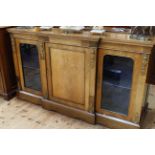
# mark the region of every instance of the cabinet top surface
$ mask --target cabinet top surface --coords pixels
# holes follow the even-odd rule
[[[103,43],[105,42],[118,43],[124,44],[135,45],[140,46],[153,47],[154,44],[152,40],[148,41],[149,40],[144,41],[144,40],[131,39],[129,33],[107,32],[106,32],[102,34],[93,34],[88,31],[83,30],[82,32],[78,33],[66,33],[61,30],[57,28],[53,28],[52,30],[48,31],[44,31],[38,30],[40,31],[36,31],[33,29],[27,29],[21,28],[23,29],[15,28],[10,28],[9,27],[8,32],[18,34],[28,34],[40,36],[47,36],[58,37],[66,39],[67,36],[69,40],[70,39],[83,40],[94,41],[98,41],[100,39],[102,44]]]

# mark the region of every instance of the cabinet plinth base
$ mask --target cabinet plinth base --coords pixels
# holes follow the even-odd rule
[[[92,124],[96,124],[95,123],[103,125],[110,128],[123,129],[136,129],[140,128],[140,125],[135,123],[134,123],[124,120],[110,116],[105,115],[97,113],[96,114],[90,113],[86,111],[78,109],[64,105],[60,103],[55,102],[50,100],[45,99],[40,96],[35,95],[24,91],[19,91],[17,94],[19,98],[33,103],[39,105],[40,105],[45,109],[58,112],[65,115],[70,116],[74,118],[80,119]],[[96,121],[95,119],[96,117]]]
[[[65,115],[70,116],[74,118],[80,119],[92,124],[95,124],[95,114],[87,112],[87,111],[82,110],[67,106],[60,103],[55,102],[50,100],[48,100],[36,95],[22,91],[19,91],[17,95],[18,95],[18,99],[19,98],[26,101],[31,102],[38,105],[41,105],[44,109],[58,112]]]
[[[85,121],[92,124],[95,124],[95,114],[87,112],[88,111],[84,111],[79,109],[75,109],[75,108],[60,104],[61,103],[57,103],[53,101],[45,100],[43,98],[43,108],[45,108],[45,109],[54,111],[59,112],[62,114],[73,117],[73,118],[77,118]]]
[[[18,98],[19,98],[26,101],[39,105],[42,105],[42,97],[37,95],[32,94],[24,91],[19,91],[17,94]]]
[[[128,121],[113,117],[97,113],[96,116],[96,123],[101,124],[107,127],[117,129],[136,129],[140,128],[140,125],[135,123],[130,122]]]

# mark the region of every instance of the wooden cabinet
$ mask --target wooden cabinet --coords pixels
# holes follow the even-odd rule
[[[15,95],[16,89],[16,79],[14,69],[13,60],[12,56],[11,43],[10,39],[9,34],[6,30],[6,27],[0,27],[0,95],[1,95],[7,100],[11,98]]]
[[[147,106],[146,101],[147,88],[146,79],[150,54],[153,46],[152,42],[140,41],[129,39],[129,36],[125,36],[114,33],[106,33],[104,36],[100,35],[92,35],[87,32],[79,34],[67,34],[59,30],[53,31],[48,33],[43,31],[37,32],[31,30],[19,29],[14,28],[8,30],[11,34],[14,60],[16,75],[18,78],[18,96],[22,99],[41,105],[43,108],[59,112],[63,114],[84,120],[90,123],[97,123],[105,125],[112,128],[139,128],[143,109]]]
[[[92,112],[94,111],[92,107],[92,98],[94,97],[95,81],[95,76],[94,71],[96,63],[91,61],[96,59],[96,50],[91,49],[82,47],[78,47],[66,45],[47,43],[46,46],[46,55],[47,69],[48,81],[49,95],[49,99],[61,102],[63,104],[71,106],[77,108]]]

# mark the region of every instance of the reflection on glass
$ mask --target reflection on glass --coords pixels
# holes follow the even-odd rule
[[[129,58],[115,56],[107,55],[103,58],[103,74],[102,93],[102,100],[101,107],[107,110],[118,113],[126,115],[128,115],[128,111],[130,99],[131,88],[132,82],[133,64],[133,60]]]
[[[40,91],[41,89],[40,70],[39,65],[38,50],[36,46],[37,45],[27,44],[20,44],[20,48],[21,56],[23,71],[25,86],[25,87],[36,90]]]

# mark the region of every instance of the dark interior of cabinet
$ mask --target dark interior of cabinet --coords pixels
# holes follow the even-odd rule
[[[29,88],[34,90],[41,91],[41,87],[40,72],[40,67],[39,63],[38,50],[36,45],[28,44],[20,44],[20,48],[22,64],[24,80],[25,84],[25,87]]]
[[[130,99],[131,90],[132,82],[133,64],[134,64],[132,59],[128,58],[115,56],[107,55],[103,58],[103,73],[102,92],[102,99],[101,108],[117,113],[123,114],[124,115],[128,115],[128,111]]]

